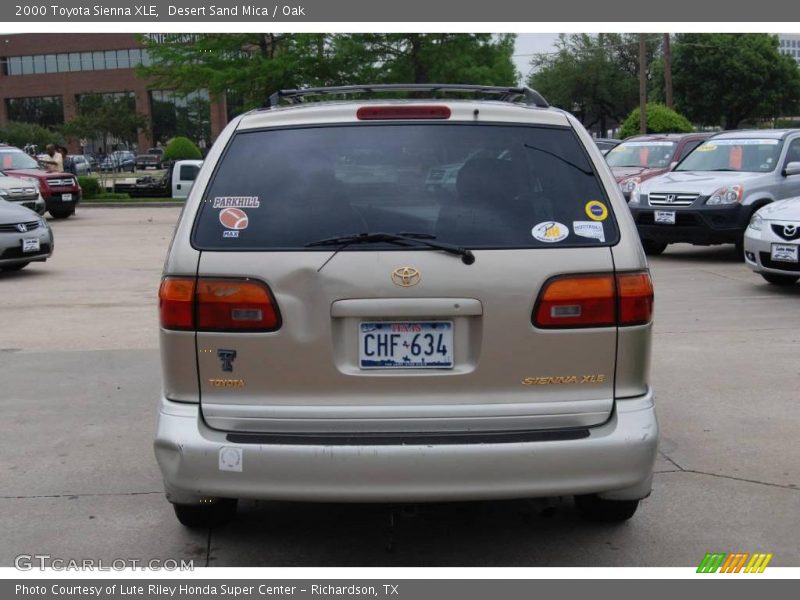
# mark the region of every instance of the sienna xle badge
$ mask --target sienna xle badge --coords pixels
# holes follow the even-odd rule
[[[235,118],[212,147],[188,198],[169,253],[159,294],[163,385],[155,447],[167,494],[182,524],[198,527],[233,515],[238,498],[362,502],[417,502],[575,495],[578,510],[592,518],[624,521],[650,492],[658,432],[649,378],[652,286],[637,232],[616,182],[588,134],[570,114],[551,108],[533,89],[474,86],[410,85],[293,90],[274,94],[268,107]],[[360,100],[375,91],[413,92],[414,100]],[[474,100],[446,99],[449,91]],[[351,100],[328,101],[335,94]]]

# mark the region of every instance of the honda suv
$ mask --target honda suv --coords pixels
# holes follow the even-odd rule
[[[725,132],[710,138],[695,149],[670,172],[633,187],[629,206],[638,227],[645,250],[650,254],[661,254],[670,243],[685,242],[698,245],[733,243],[742,257],[745,231],[754,213],[771,202],[800,195],[800,129],[758,130]]]
[[[408,85],[305,89],[277,92],[266,107],[233,119],[213,146],[189,195],[168,254],[159,293],[163,386],[154,448],[168,498],[182,524],[202,527],[231,517],[240,498],[308,501],[409,502],[575,496],[578,510],[592,519],[624,521],[650,492],[658,432],[649,375],[653,294],[645,256],[620,190],[596,145],[578,121],[529,89],[444,85]],[[454,170],[454,185],[432,185],[431,172]],[[411,93],[414,99],[374,99],[377,92]]]

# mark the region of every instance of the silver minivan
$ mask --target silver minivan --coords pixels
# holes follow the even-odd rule
[[[163,388],[154,448],[168,497],[184,526],[206,526],[233,517],[237,499],[366,502],[416,502],[574,496],[579,512],[592,519],[622,522],[650,492],[658,430],[649,378],[653,292],[647,264],[633,220],[604,158],[580,123],[527,88],[443,85],[402,85],[289,90],[275,94],[266,107],[235,118],[220,135],[201,168],[175,232],[159,293]]]

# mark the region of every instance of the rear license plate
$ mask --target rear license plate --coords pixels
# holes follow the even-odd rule
[[[675,216],[675,212],[671,211],[654,211],[654,220],[656,224],[668,224],[673,225],[676,221]]]
[[[40,240],[37,238],[22,239],[22,249],[23,253],[27,253],[36,252],[40,251]]]
[[[771,246],[771,258],[773,261],[797,263],[798,261],[798,245],[780,244],[773,243]]]
[[[67,202],[69,202],[73,200],[73,195],[70,193],[66,193],[62,194],[62,201]]]
[[[403,321],[389,322],[380,322],[361,322],[359,328],[359,365],[361,369],[453,369],[453,321]]]

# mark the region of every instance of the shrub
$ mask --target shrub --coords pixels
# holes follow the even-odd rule
[[[176,137],[169,142],[164,153],[164,159],[170,161],[192,159],[201,159],[202,155],[200,151],[192,141],[185,137]]]
[[[63,143],[63,138],[58,134],[46,128],[34,123],[18,122],[11,121],[3,125],[0,125],[0,141],[16,147],[22,148],[27,144],[34,144],[40,147],[40,151],[44,151],[44,147],[48,144],[58,144]]]
[[[83,193],[83,198],[88,199],[94,198],[100,194],[102,190],[99,181],[95,177],[87,176],[82,176],[77,178]]]
[[[690,121],[682,115],[664,105],[653,103],[647,103],[647,133],[691,133],[694,129]],[[624,139],[630,136],[640,134],[639,128],[640,110],[637,106],[630,114],[623,123],[618,135],[620,139]]]

